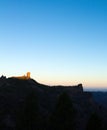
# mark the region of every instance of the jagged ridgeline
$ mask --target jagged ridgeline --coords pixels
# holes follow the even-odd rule
[[[81,84],[74,86],[49,86],[41,84],[30,78],[30,73],[27,73],[27,75],[23,77],[25,78],[15,77],[7,78],[3,76],[0,79],[0,130],[60,130],[87,130],[95,128],[103,130],[104,129],[106,129],[107,111],[100,106],[94,101],[91,93],[89,92],[85,92],[84,93],[82,84]],[[99,126],[100,127],[91,127],[96,125],[98,122]],[[24,79],[26,80],[21,80]]]

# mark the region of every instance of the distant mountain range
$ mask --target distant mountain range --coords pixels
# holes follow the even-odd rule
[[[93,97],[96,102],[103,106],[107,108],[107,92],[103,92],[99,91],[101,92],[92,92]]]
[[[28,130],[54,130],[61,129],[63,130],[63,128],[67,130],[67,126],[74,127],[71,129],[77,130],[88,130],[88,127],[92,126],[86,124],[90,124],[90,118],[93,113],[97,115],[100,119],[102,123],[101,125],[101,129],[107,129],[107,123],[106,125],[107,117],[107,93],[93,92],[85,92],[84,93],[82,84],[81,84],[74,86],[49,86],[41,84],[32,79],[28,79],[24,80],[23,79],[11,78],[1,77],[0,80],[0,130]],[[56,123],[54,121],[58,120]],[[66,126],[66,122],[68,123]]]

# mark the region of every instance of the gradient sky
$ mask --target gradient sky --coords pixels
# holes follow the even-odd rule
[[[107,0],[0,0],[0,75],[5,75],[8,77],[20,75],[24,75],[28,71],[30,71],[32,78],[42,83],[45,83],[51,85],[61,84],[68,85],[72,85],[76,84],[81,83],[86,87],[107,87]]]

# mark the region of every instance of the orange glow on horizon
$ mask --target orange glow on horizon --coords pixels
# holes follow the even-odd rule
[[[98,81],[100,82],[96,81],[82,81],[82,79],[80,83],[80,80],[57,80],[59,79],[56,80],[52,79],[54,80],[48,79],[50,80],[44,79],[42,79],[36,78],[37,82],[38,82],[52,86],[56,85],[54,86],[58,85],[71,86],[72,86],[82,83],[83,85],[83,87],[88,88],[88,87],[93,88],[107,88],[107,83],[106,82],[102,82]]]

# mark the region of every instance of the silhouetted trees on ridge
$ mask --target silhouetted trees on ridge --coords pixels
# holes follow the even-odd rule
[[[52,130],[66,130],[64,129],[69,130],[71,129],[72,130],[74,129],[74,110],[72,102],[70,98],[67,93],[66,94],[65,92],[61,94],[58,99],[57,103],[53,112],[50,118],[50,125]]]
[[[72,102],[70,98],[67,94],[68,93],[62,93],[59,97],[56,105],[54,110],[50,116],[49,115],[48,120],[42,118],[42,116],[39,111],[38,103],[36,95],[32,92],[26,99],[23,106],[19,112],[18,111],[17,118],[17,122],[16,129],[19,130],[37,130],[55,130],[70,130],[68,129],[74,130],[74,112],[75,112],[73,107]]]

